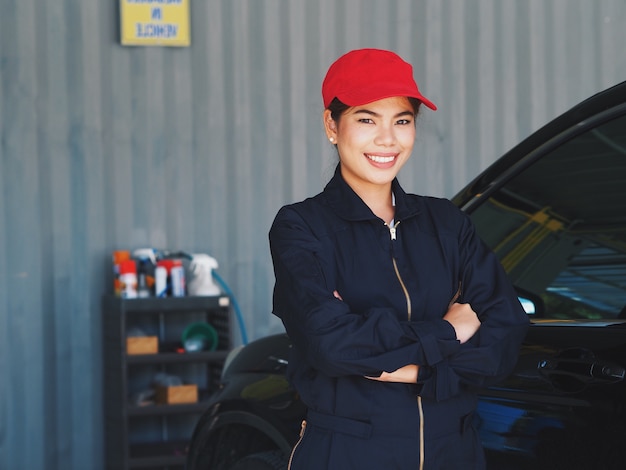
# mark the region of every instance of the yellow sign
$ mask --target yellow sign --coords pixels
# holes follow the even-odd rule
[[[120,0],[121,24],[121,44],[126,45],[190,46],[189,0]]]

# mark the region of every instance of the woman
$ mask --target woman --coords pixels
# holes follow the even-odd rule
[[[510,373],[529,322],[496,257],[480,241],[469,218],[447,200],[404,193],[395,177],[412,153],[415,136],[415,119],[422,104],[435,111],[436,106],[421,94],[413,78],[412,67],[393,52],[375,49],[361,49],[344,54],[329,69],[322,85],[324,131],[340,157],[335,175],[320,195],[280,209],[270,231],[270,244],[276,279],[273,313],[281,318],[293,345],[287,376],[308,408],[307,418],[290,460],[290,469],[484,469],[483,452],[471,419],[477,402],[473,388],[495,382]]]

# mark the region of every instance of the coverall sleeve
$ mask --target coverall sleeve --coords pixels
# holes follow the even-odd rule
[[[377,376],[384,371],[390,372],[408,364],[424,364],[427,353],[419,337],[427,338],[427,347],[438,353],[452,354],[459,346],[454,330],[448,322],[442,319],[419,323],[420,336],[416,335],[414,329],[399,321],[396,312],[387,308],[373,308],[364,313],[353,313],[346,303],[334,297],[333,255],[296,211],[288,206],[280,210],[269,232],[270,247],[276,280],[273,313],[281,318],[288,334],[296,347],[307,359],[311,366],[330,376],[360,375]]]
[[[481,325],[477,333],[457,351],[434,364],[429,364],[432,374],[423,384],[421,392],[422,396],[440,401],[455,395],[468,386],[486,386],[497,382],[509,375],[516,363],[520,347],[529,326],[529,320],[520,303],[516,293],[496,255],[484,244],[477,234],[471,221],[466,214],[462,214],[463,220],[459,238],[460,256],[460,280],[462,287],[461,303],[469,303],[480,319]]]

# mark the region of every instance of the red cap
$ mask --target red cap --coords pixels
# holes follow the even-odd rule
[[[358,106],[385,98],[400,96],[413,97],[418,99],[425,105],[433,110],[437,109],[433,103],[421,94],[414,79],[412,66],[396,54],[390,51],[377,49],[361,49],[351,51],[338,58],[330,67],[323,82],[322,92],[325,109],[329,106],[333,99],[337,98],[343,103],[349,106]]]
[[[124,260],[119,263],[119,274],[127,274],[136,273],[136,264],[134,260],[130,259],[126,260]]]
[[[171,259],[167,258],[169,259],[165,259],[157,261],[157,266],[166,268],[166,269],[169,275],[170,272],[172,267],[175,266],[175,259]]]

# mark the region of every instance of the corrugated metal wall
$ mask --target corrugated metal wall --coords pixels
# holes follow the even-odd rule
[[[266,234],[275,212],[283,204],[317,193],[332,173],[335,157],[322,132],[320,86],[326,68],[339,54],[356,47],[390,47],[415,64],[419,86],[441,109],[422,113],[415,155],[400,177],[407,191],[449,196],[524,136],[587,96],[626,78],[626,3],[622,0],[318,0],[192,0],[192,47],[184,49],[121,47],[118,40],[118,2],[114,0],[0,0],[0,468],[8,470],[102,469],[103,451],[100,297],[110,291],[109,256],[114,249],[149,246],[209,253],[219,259],[219,272],[237,296],[251,339],[282,329],[270,316],[272,277]]]

